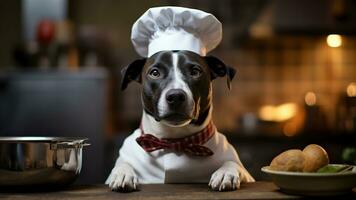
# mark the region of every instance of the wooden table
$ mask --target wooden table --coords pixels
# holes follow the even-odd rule
[[[108,187],[103,185],[71,186],[65,190],[57,191],[34,193],[9,193],[5,192],[0,193],[0,199],[3,200],[9,199],[14,200],[63,200],[72,199],[95,200],[116,200],[139,199],[145,200],[158,199],[170,200],[181,199],[300,199],[303,197],[290,195],[279,192],[277,187],[273,183],[267,182],[255,182],[257,183],[243,184],[240,190],[228,192],[217,192],[209,190],[206,184],[168,184],[162,185],[158,184],[146,185],[141,185],[140,191],[129,193],[119,193],[110,191]],[[356,199],[356,193],[354,193],[344,197],[341,199]]]

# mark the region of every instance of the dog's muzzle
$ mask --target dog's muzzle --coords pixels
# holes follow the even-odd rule
[[[189,100],[185,91],[181,89],[172,89],[168,90],[164,97],[166,102],[167,107],[165,112],[161,117],[161,119],[163,119],[168,122],[171,122],[180,124],[180,123],[189,121],[193,118],[192,114],[193,114],[192,108],[189,102]]]
[[[166,98],[165,96],[168,105],[170,109],[177,109],[182,106],[186,103],[187,96],[185,92],[181,89],[170,89],[166,94]]]

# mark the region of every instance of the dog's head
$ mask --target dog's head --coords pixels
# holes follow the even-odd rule
[[[203,57],[193,52],[187,51],[161,51],[146,59],[142,59],[136,60],[122,70],[123,76],[121,89],[124,90],[131,81],[136,81],[143,84],[142,97],[144,110],[158,121],[161,121],[170,126],[183,126],[193,122],[198,124],[203,122],[211,105],[211,83],[215,78],[227,76],[228,86],[230,89],[230,82],[233,78],[235,74],[235,70],[227,66],[216,57],[209,56]]]

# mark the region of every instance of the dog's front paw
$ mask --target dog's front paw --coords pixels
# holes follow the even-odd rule
[[[126,192],[130,192],[138,189],[138,179],[134,171],[130,165],[126,164],[121,164],[123,165],[117,166],[112,170],[112,171],[109,177],[106,182],[108,184],[112,191]]]
[[[235,163],[225,163],[223,166],[213,173],[210,180],[209,185],[213,190],[218,191],[229,191],[238,189],[240,186],[240,179],[239,174],[235,165]]]

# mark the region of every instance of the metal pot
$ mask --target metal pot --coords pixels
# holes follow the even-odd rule
[[[64,186],[70,184],[76,179],[80,172],[82,164],[82,147],[89,145],[86,138],[47,137],[0,137],[0,186]]]

